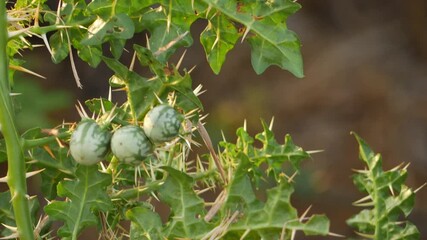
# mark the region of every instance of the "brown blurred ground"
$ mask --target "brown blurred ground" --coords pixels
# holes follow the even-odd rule
[[[233,139],[235,130],[247,119],[249,131],[255,134],[260,128],[259,118],[269,120],[275,116],[275,130],[280,142],[286,133],[290,133],[297,144],[307,150],[322,149],[326,151],[315,155],[312,161],[305,162],[303,172],[298,180],[294,202],[301,212],[313,203],[313,212],[327,214],[331,221],[331,231],[349,236],[352,232],[344,221],[358,211],[351,203],[362,196],[354,187],[350,177],[353,169],[363,167],[357,156],[357,144],[349,132],[354,131],[361,135],[375,151],[382,153],[386,170],[402,162],[411,162],[407,184],[415,189],[427,181],[427,10],[427,2],[422,0],[402,1],[357,0],[337,1],[300,1],[303,9],[289,20],[289,26],[300,36],[303,46],[305,79],[297,79],[287,72],[274,67],[270,68],[261,76],[257,76],[251,68],[248,44],[239,44],[229,55],[220,75],[214,75],[206,63],[201,45],[197,42],[188,52],[183,64],[187,68],[198,65],[192,76],[196,85],[201,82],[208,91],[201,97],[206,109],[208,126],[214,140],[219,141],[221,129],[229,139]],[[49,56],[40,56],[40,52],[47,52],[39,50],[33,53],[40,59],[47,59],[33,63],[38,72],[49,77],[43,84],[49,89],[59,84],[64,88],[73,89],[79,101],[92,97],[105,96],[108,89],[107,82],[110,72],[103,67],[96,70],[86,68],[84,64],[79,64],[79,70],[85,89],[77,90],[67,62],[57,66],[50,63]],[[427,239],[427,188],[417,193],[415,210],[409,217],[418,227],[422,234],[421,239]],[[68,112],[55,112],[55,122],[76,120],[75,110]],[[194,34],[200,33],[205,25],[202,21],[193,26]]]

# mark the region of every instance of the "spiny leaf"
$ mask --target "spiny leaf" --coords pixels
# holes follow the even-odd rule
[[[73,173],[75,169],[74,162],[68,152],[68,149],[59,147],[52,144],[48,146],[50,153],[42,148],[35,148],[31,151],[32,155],[31,159],[36,162],[35,164],[41,168],[46,169],[41,174],[42,181],[41,186],[41,190],[43,195],[46,199],[50,200],[54,199],[57,195],[57,184],[66,177],[68,177]],[[55,158],[49,154],[52,153],[55,155]]]
[[[1,192],[0,195],[0,222],[9,226],[15,226],[15,220],[13,211],[12,206],[10,203],[11,199],[9,190],[8,192]],[[10,229],[4,228],[1,232],[1,236],[7,236],[13,233],[9,230]]]
[[[359,157],[367,166],[366,171],[358,171],[353,177],[354,182],[360,191],[367,192],[372,200],[373,205],[373,209],[365,209],[347,220],[347,224],[355,228],[362,234],[366,234],[373,235],[375,239],[419,239],[419,233],[415,226],[408,222],[400,222],[402,213],[406,218],[413,209],[415,197],[415,193],[408,187],[404,183],[407,175],[406,168],[399,166],[388,171],[382,170],[382,159],[380,154],[375,154],[365,141],[356,134],[353,133],[359,145]]]
[[[262,147],[257,149],[254,145],[254,138],[250,136],[244,128],[238,128],[237,133],[238,138],[235,145],[228,143],[221,143],[221,145],[226,147],[226,152],[233,153],[241,152],[245,153],[253,164],[249,172],[253,175],[253,180],[258,184],[260,180],[263,176],[258,167],[265,163],[269,166],[266,170],[267,175],[272,174],[278,182],[281,179],[281,175],[288,171],[285,169],[286,163],[290,163],[294,170],[298,170],[301,161],[310,157],[310,155],[300,147],[295,145],[290,135],[285,135],[284,144],[279,144],[275,138],[274,133],[271,131],[266,123],[262,120],[263,132],[256,134],[255,139],[261,142]]]
[[[66,36],[66,32],[63,30],[59,30],[50,36],[49,42],[52,52],[51,58],[54,63],[59,63],[65,59],[68,56],[69,52],[68,42]]]
[[[159,215],[157,213],[150,210],[144,207],[136,207],[131,209],[126,212],[126,216],[131,222],[130,239],[138,240],[141,239],[159,240],[165,238],[162,232],[162,222]]]
[[[124,13],[120,13],[105,20],[99,17],[90,25],[88,29],[87,34],[83,40],[82,38],[81,44],[88,45],[100,45],[107,40],[114,39],[130,39],[134,34],[135,28],[133,23],[131,19]]]
[[[144,78],[135,72],[130,70],[116,59],[104,58],[103,59],[107,66],[115,72],[115,77],[121,80],[114,83],[123,82],[127,88],[128,100],[133,116],[137,119],[142,119],[151,107],[158,102],[158,96],[162,101],[166,102],[170,92],[175,92],[177,98],[176,103],[176,107],[181,108],[186,113],[198,108],[202,110],[202,105],[200,101],[194,93],[192,89],[192,79],[186,71],[182,76],[176,68],[169,69],[168,65],[162,63],[155,59],[148,49],[135,44],[134,46],[138,59],[143,67],[150,65],[152,72],[156,75],[150,79]]]
[[[232,224],[227,231],[226,239],[231,238],[238,232],[246,232],[255,237],[256,236],[266,239],[279,239],[283,231],[288,238],[294,231],[302,231],[307,235],[326,235],[329,231],[329,221],[324,215],[314,215],[309,217],[307,221],[300,221],[295,208],[291,205],[290,200],[291,195],[294,190],[291,184],[286,181],[282,181],[276,186],[267,190],[267,200],[263,202],[257,199],[248,176],[248,169],[250,165],[248,157],[243,154],[239,154],[240,163],[228,188],[228,194],[225,207],[223,209],[223,214],[229,211],[233,212],[239,211],[241,218],[237,222]]]
[[[224,62],[227,54],[233,48],[237,41],[239,37],[238,31],[232,23],[226,17],[219,13],[210,18],[207,26],[200,36],[200,41],[203,46],[206,53],[207,59],[211,67],[215,74],[219,74],[219,73]]]
[[[265,158],[269,164],[271,170],[277,175],[279,174],[283,163],[287,160],[291,163],[294,169],[298,169],[301,161],[310,157],[310,155],[300,147],[296,146],[293,142],[292,138],[289,134],[285,136],[284,143],[283,145],[278,144],[272,131],[266,123],[262,120],[263,132],[256,135],[256,139],[262,142],[263,146],[257,153],[257,158]]]
[[[64,237],[73,237],[74,240],[82,230],[89,226],[96,225],[98,222],[96,213],[99,211],[106,211],[111,209],[112,205],[109,197],[106,193],[106,187],[111,184],[111,176],[98,171],[98,165],[94,165],[92,166],[79,166],[76,172],[76,179],[70,180],[63,180],[58,185],[58,195],[62,197],[66,197],[66,201],[53,201],[45,207],[45,211],[51,218],[64,221],[64,225],[58,230],[58,235]]]
[[[79,29],[72,29],[69,31],[71,31],[70,35],[74,37],[71,40],[72,45],[77,49],[78,56],[84,61],[88,63],[91,67],[97,67],[101,61],[102,51],[102,49],[100,45],[95,45],[91,46],[91,45],[82,44],[81,40],[85,39],[87,33],[85,30]]]
[[[94,0],[89,3],[87,8],[90,13],[97,15],[104,19],[108,19],[115,13],[117,14],[124,13],[131,17],[137,13],[138,13],[143,9],[149,7],[157,2],[153,0],[146,0],[142,1],[138,0],[122,1],[98,0]]]
[[[183,46],[186,47],[192,46],[193,40],[189,32],[191,23],[196,19],[189,16],[184,16],[168,15],[167,9],[154,9],[147,12],[142,19],[142,23],[148,30],[151,34],[148,44],[149,44],[151,50],[159,61],[164,62],[174,53],[176,49]],[[173,16],[173,19],[168,18]]]
[[[167,225],[165,231],[169,239],[180,238],[200,239],[203,236],[207,234],[210,229],[210,224],[205,222],[203,218],[205,214],[204,201],[193,191],[193,179],[184,173],[169,167],[164,167],[168,174],[168,176],[165,182],[158,191],[158,195],[161,201],[162,201],[169,205],[172,211]]]
[[[0,192],[0,223],[9,226],[13,227],[16,226],[15,219],[15,217],[13,209],[11,202],[11,196],[10,191]],[[30,210],[33,223],[35,222],[36,216],[39,209],[40,205],[37,198],[33,197],[35,198],[30,198],[28,203],[29,205]],[[14,233],[10,229],[6,228],[3,228],[1,229],[0,230],[0,236],[6,237]]]
[[[131,109],[132,115],[135,119],[142,119],[153,103],[157,101],[156,95],[160,95],[161,93],[163,84],[161,80],[157,78],[158,79],[149,80],[128,69],[128,68],[115,59],[103,58],[103,59],[107,66],[115,72],[115,76],[125,83],[128,89],[127,93],[128,97],[128,103]]]
[[[249,33],[253,33],[248,38],[252,51],[251,61],[253,67],[257,74],[261,74],[265,69],[271,65],[276,65],[291,72],[298,77],[303,77],[302,60],[300,49],[300,43],[295,33],[289,30],[286,25],[287,17],[292,14],[300,8],[299,4],[289,0],[281,1],[275,1],[272,3],[269,1],[258,1],[254,2],[250,1],[224,0],[203,0],[220,13],[226,16],[230,19],[244,25],[246,29],[243,38]]]

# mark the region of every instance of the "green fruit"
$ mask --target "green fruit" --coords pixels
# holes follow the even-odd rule
[[[177,112],[174,108],[168,105],[159,105],[150,110],[146,115],[144,119],[143,126],[144,130],[146,134],[152,141],[157,143],[166,142],[171,140],[175,138],[179,135],[179,130],[181,126],[181,122],[183,121],[183,116]]]
[[[149,155],[151,154],[152,150],[152,144],[145,134],[142,128],[138,126],[133,125],[129,125],[121,128],[115,131],[111,140],[111,149],[114,155],[122,162],[127,163],[138,164]]]
[[[110,132],[106,130],[101,128],[94,120],[90,119],[83,119],[77,126],[74,132],[72,133],[70,143],[70,152],[75,161],[83,165],[92,165],[102,161],[108,151],[109,142],[111,138]]]

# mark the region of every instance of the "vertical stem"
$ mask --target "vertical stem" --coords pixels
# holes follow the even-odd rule
[[[6,50],[8,38],[7,27],[7,15],[6,11],[5,0],[0,0],[0,88],[0,118],[1,130],[5,139],[8,158],[8,165],[7,182],[9,186],[11,195],[17,229],[19,235],[19,239],[26,240],[30,240],[34,239],[27,195],[26,179],[25,172],[26,174],[25,163],[20,138],[18,135],[14,122],[14,114],[11,103],[10,94],[10,89],[8,77],[8,58]]]

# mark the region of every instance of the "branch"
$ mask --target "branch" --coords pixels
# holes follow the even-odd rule
[[[16,130],[14,119],[14,110],[13,112],[10,96],[10,89],[8,75],[8,65],[7,44],[8,38],[7,25],[7,17],[5,1],[0,1],[0,89],[0,123],[2,127],[1,130],[5,139],[8,158],[8,166],[7,181],[10,189],[18,236],[23,240],[30,240],[34,239],[33,229],[31,220],[27,195],[26,179],[25,175],[26,171],[24,157],[20,139]]]

